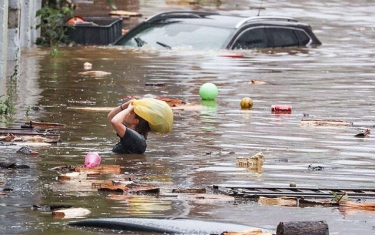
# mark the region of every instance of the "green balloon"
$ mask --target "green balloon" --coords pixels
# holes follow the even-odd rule
[[[217,97],[218,93],[218,89],[215,84],[211,83],[206,83],[202,85],[199,90],[199,94],[202,100],[213,100]]]

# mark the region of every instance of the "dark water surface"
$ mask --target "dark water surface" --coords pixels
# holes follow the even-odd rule
[[[120,164],[126,174],[137,176],[140,181],[155,184],[165,191],[175,188],[199,188],[217,184],[238,186],[245,185],[288,187],[291,181],[302,187],[374,188],[375,164],[374,138],[355,138],[359,128],[375,125],[375,87],[374,83],[375,41],[373,18],[375,4],[370,1],[263,1],[263,14],[292,16],[311,25],[323,44],[317,48],[251,51],[240,51],[244,58],[221,57],[226,51],[180,51],[130,50],[107,47],[68,47],[59,49],[63,56],[52,58],[48,56],[49,49],[34,48],[24,51],[21,60],[21,77],[18,84],[17,113],[14,121],[16,126],[29,119],[63,123],[68,126],[61,131],[62,143],[46,147],[32,147],[41,154],[34,157],[13,154],[18,148],[4,148],[0,160],[28,164],[32,169],[18,170],[0,170],[0,181],[6,181],[2,188],[14,188],[6,197],[0,197],[0,234],[92,234],[92,232],[66,226],[68,222],[77,219],[55,219],[50,213],[31,210],[31,205],[67,204],[92,210],[88,218],[109,217],[189,217],[241,223],[274,230],[280,221],[325,220],[331,231],[346,235],[357,234],[373,234],[375,230],[375,212],[340,213],[339,208],[262,206],[254,202],[220,202],[203,204],[162,197],[127,195],[115,198],[100,195],[95,191],[75,191],[59,185],[56,173],[47,169],[60,165],[82,165],[87,151],[98,151],[104,164]],[[200,111],[175,111],[173,131],[166,135],[149,135],[147,152],[143,155],[116,155],[110,152],[117,139],[106,119],[107,111],[81,111],[73,107],[114,107],[124,100],[124,96],[143,96],[147,95],[177,98],[189,103],[202,104],[207,108]],[[355,123],[356,127],[306,126],[299,124],[305,113],[315,119],[334,119]],[[236,158],[250,156],[261,151],[265,156],[263,168],[259,171],[236,168]],[[168,9],[188,9],[188,6],[172,6],[156,1],[141,1],[138,10],[146,16]],[[258,5],[258,1],[236,1],[238,5],[226,3],[217,10],[253,15],[258,12],[248,9]],[[198,91],[204,82],[213,82],[219,87],[219,95],[214,102],[201,102]],[[82,76],[84,62],[93,63],[93,69],[112,73],[103,77]],[[275,115],[270,112],[272,104],[287,104],[293,107],[292,114]],[[240,110],[240,100],[247,95],[254,100],[254,109]],[[324,166],[324,171],[308,171],[308,164]],[[148,82],[163,82],[165,87],[144,86]],[[45,110],[31,111],[25,116],[27,107],[38,106]],[[251,85],[251,80],[265,81],[266,85]]]

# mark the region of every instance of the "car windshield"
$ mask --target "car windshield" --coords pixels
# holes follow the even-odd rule
[[[121,45],[135,47],[151,46],[155,48],[164,48],[168,49],[176,47],[192,49],[196,50],[205,49],[214,50],[221,49],[232,33],[230,29],[217,27],[189,24],[173,21],[175,22],[152,24],[145,24],[125,37],[116,44]]]

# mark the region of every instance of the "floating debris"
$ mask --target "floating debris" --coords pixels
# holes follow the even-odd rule
[[[91,213],[91,211],[87,209],[83,208],[67,208],[69,209],[64,209],[52,211],[52,213],[53,217],[64,218],[79,218],[84,217],[89,214]]]
[[[369,129],[366,129],[366,130],[362,132],[355,135],[355,137],[360,138],[362,138],[369,137],[369,136],[371,133]]]
[[[312,166],[311,163],[308,167],[308,170],[319,171],[323,170],[325,168],[322,166]]]
[[[240,157],[236,158],[236,166],[239,167],[250,168],[259,166],[263,165],[264,160],[264,156],[262,152],[260,152],[250,157]]]
[[[78,73],[79,75],[88,76],[101,77],[112,74],[111,72],[99,71],[86,71],[84,72],[80,72]]]
[[[351,126],[354,124],[350,122],[347,122],[339,120],[317,120],[303,119],[302,121],[301,119],[301,124],[308,125],[325,126]]]

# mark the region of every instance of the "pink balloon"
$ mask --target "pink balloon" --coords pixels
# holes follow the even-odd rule
[[[101,158],[98,153],[94,152],[90,152],[85,156],[85,160],[84,167],[89,168],[96,167],[100,165],[101,163]]]

